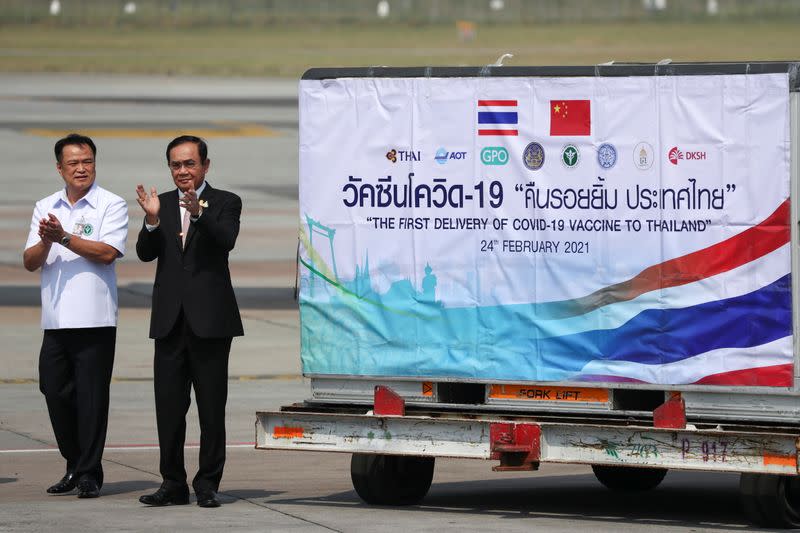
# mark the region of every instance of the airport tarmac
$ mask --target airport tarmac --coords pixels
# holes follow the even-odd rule
[[[530,531],[740,531],[748,527],[738,510],[738,476],[672,472],[654,492],[622,495],[603,489],[586,466],[546,465],[536,473],[492,473],[488,461],[438,460],[432,490],[421,505],[404,508],[368,507],[357,498],[349,479],[349,456],[338,454],[269,452],[253,449],[255,413],[307,398],[310,384],[300,376],[298,311],[293,295],[299,211],[297,193],[297,82],[262,80],[125,76],[0,74],[0,154],[3,164],[0,204],[0,331],[4,343],[0,360],[0,531],[218,531]],[[156,489],[160,482],[152,387],[152,342],[147,338],[150,294],[155,265],[138,262],[133,247],[143,218],[133,198],[137,182],[166,191],[172,186],[163,153],[170,138],[185,132],[198,132],[209,140],[212,167],[207,179],[215,186],[234,191],[243,198],[242,230],[230,263],[247,335],[234,340],[231,356],[228,413],[228,460],[221,488],[222,508],[201,509],[194,505],[152,509],[139,505],[138,496]],[[38,390],[37,356],[40,342],[38,274],[27,273],[20,264],[34,202],[61,187],[51,148],[55,140],[72,130],[91,134],[98,145],[98,183],[129,200],[130,223],[126,254],[117,264],[120,312],[107,447],[104,459],[106,483],[98,500],[78,500],[74,495],[50,496],[44,490],[62,475],[64,464],[56,449],[44,402]],[[187,431],[187,469],[191,477],[196,466],[197,420],[192,406]]]

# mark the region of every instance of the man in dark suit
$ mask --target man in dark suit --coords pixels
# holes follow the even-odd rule
[[[137,201],[146,214],[136,245],[137,256],[143,261],[158,260],[152,298],[150,337],[155,339],[154,382],[162,484],[156,492],[141,497],[140,502],[153,506],[190,503],[184,462],[185,419],[190,403],[190,387],[194,388],[201,428],[199,469],[192,483],[199,507],[219,507],[217,493],[225,461],[225,408],[227,396],[228,360],[232,337],[244,334],[228,266],[228,254],[233,249],[239,231],[242,202],[236,194],[211,187],[204,179],[210,165],[205,141],[195,136],[181,136],[170,142],[166,151],[168,163],[176,189],[159,195],[153,186],[148,193],[141,184],[137,186]]]

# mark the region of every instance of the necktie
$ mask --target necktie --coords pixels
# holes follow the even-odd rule
[[[182,239],[182,243],[185,247],[186,240],[189,228],[190,222],[190,213],[188,210],[184,210],[184,214],[182,222],[182,230],[181,235]]]

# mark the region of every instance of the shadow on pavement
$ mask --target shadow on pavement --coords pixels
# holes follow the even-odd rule
[[[159,482],[151,480],[127,480],[129,481],[109,482],[104,482],[101,495],[113,495],[154,491],[160,486]]]
[[[590,475],[514,478],[433,484],[429,493],[419,505],[393,508],[410,512],[431,512],[475,514],[513,519],[540,516],[551,519],[562,517],[571,520],[622,522],[629,524],[693,527],[702,527],[707,530],[738,528],[750,530],[744,517],[738,510],[738,475],[726,476],[709,491],[708,483],[701,484],[692,482],[692,473],[671,472],[661,487],[645,492],[614,492],[603,487]],[[352,490],[322,497],[268,500],[269,505],[310,505],[338,507],[357,505],[366,506]]]
[[[219,494],[232,498],[244,500],[250,500],[262,498],[267,498],[283,494],[283,491],[272,491],[259,489],[223,490]]]

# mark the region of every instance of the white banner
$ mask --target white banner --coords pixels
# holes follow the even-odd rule
[[[305,373],[445,377],[524,381],[638,381],[668,384],[689,383],[790,386],[792,369],[789,227],[789,94],[787,74],[561,78],[348,78],[300,82],[300,170],[302,355]]]

